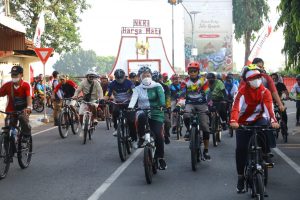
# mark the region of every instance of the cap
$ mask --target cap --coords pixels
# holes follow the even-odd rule
[[[245,76],[246,80],[251,78],[254,77],[259,76],[261,74],[259,70],[251,70],[247,72]]]
[[[168,77],[168,72],[167,74],[166,72],[161,75],[164,77]]]
[[[22,67],[17,65],[18,66],[13,66],[10,73],[16,75],[23,73],[23,68]]]
[[[64,79],[65,80],[67,78],[65,74],[64,76],[63,74],[59,76],[59,79]]]

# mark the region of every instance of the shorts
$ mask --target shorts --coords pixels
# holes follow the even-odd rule
[[[84,115],[84,112],[88,110],[89,106],[88,108],[88,104],[82,103],[81,104],[79,110],[79,115]],[[97,108],[98,104],[96,103],[92,103],[89,105],[95,106],[93,107]]]

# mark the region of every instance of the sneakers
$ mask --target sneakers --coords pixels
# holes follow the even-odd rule
[[[111,134],[115,137],[117,137],[117,131],[115,131]]]
[[[167,169],[167,165],[164,158],[158,158],[158,162],[159,166],[158,165],[159,170],[163,170]]]
[[[245,179],[243,175],[238,175],[238,179],[237,186],[236,191],[237,189],[237,193],[245,193]]]
[[[79,138],[80,136],[82,138],[84,134],[83,135],[83,130],[81,130],[79,134]]]
[[[170,140],[168,136],[164,136],[164,140],[165,144],[170,144]]]
[[[139,138],[138,143],[137,141],[137,146],[138,148],[142,148],[143,146],[143,144],[145,140],[143,138]]]
[[[189,140],[190,138],[190,133],[187,131],[185,135],[184,134],[184,138],[185,140]]]
[[[204,150],[203,157],[205,160],[211,160],[211,156],[207,153],[209,152]]]

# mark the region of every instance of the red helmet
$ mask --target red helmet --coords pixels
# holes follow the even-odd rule
[[[168,72],[167,74],[166,72],[161,75],[164,77],[168,77]]]
[[[189,71],[189,69],[193,69],[191,68],[196,69],[199,71],[200,70],[200,66],[198,62],[192,62],[188,64],[187,67],[187,71]]]
[[[173,74],[170,79],[173,80],[176,78],[179,78],[179,75],[177,74]]]

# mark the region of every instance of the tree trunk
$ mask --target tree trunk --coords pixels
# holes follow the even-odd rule
[[[245,35],[245,65],[247,65],[247,63],[250,53],[251,36],[251,31],[246,31],[244,35]]]

